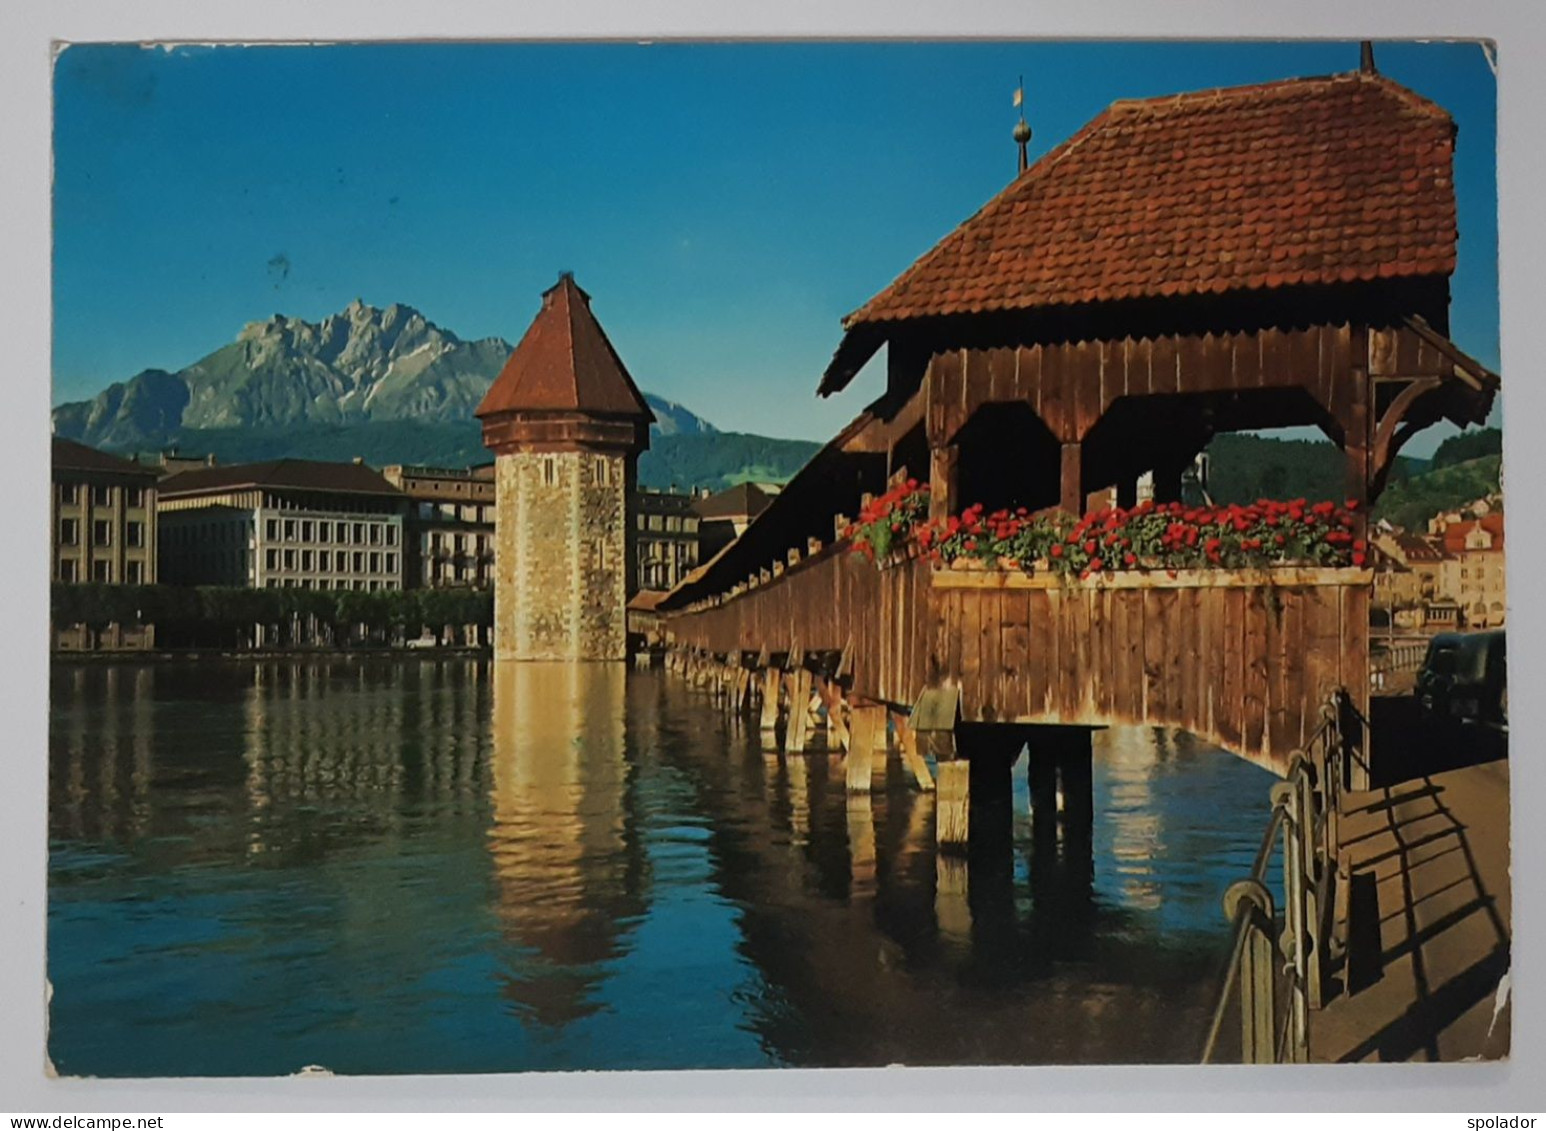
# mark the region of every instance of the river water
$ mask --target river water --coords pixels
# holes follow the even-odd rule
[[[911,790],[895,762],[870,800],[847,801],[840,759],[820,752],[787,759],[761,752],[759,738],[672,675],[605,666],[414,659],[184,664],[59,664],[52,671],[49,911],[50,1057],[63,1075],[275,1075],[317,1065],[341,1073],[918,1064],[1194,1062],[1225,952],[1221,891],[1248,868],[1267,813],[1269,774],[1181,734],[1118,728],[1095,734],[1095,827],[1086,849],[1033,836],[1022,757],[1015,771],[1012,841],[966,865],[935,859],[932,796]]]

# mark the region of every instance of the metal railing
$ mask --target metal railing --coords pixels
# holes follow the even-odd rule
[[[1229,956],[1201,1056],[1202,1064],[1220,1060],[1221,1040],[1230,1012],[1237,1014],[1240,1031],[1239,1060],[1243,1063],[1303,1063],[1309,1059],[1309,1012],[1323,1005],[1334,948],[1332,907],[1338,862],[1338,823],[1346,764],[1341,722],[1345,708],[1343,692],[1337,691],[1322,708],[1322,722],[1303,749],[1292,753],[1287,778],[1270,789],[1271,813],[1249,875],[1229,886],[1223,897],[1223,912],[1232,929]],[[1281,864],[1283,908],[1277,908],[1268,880],[1275,860]]]

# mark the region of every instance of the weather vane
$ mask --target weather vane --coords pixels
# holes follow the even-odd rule
[[[1019,172],[1024,173],[1028,167],[1028,144],[1032,136],[1032,130],[1024,117],[1024,90],[1023,75],[1021,75],[1013,96],[1013,107],[1020,109],[1019,119],[1014,128],[1013,136],[1019,147]]]

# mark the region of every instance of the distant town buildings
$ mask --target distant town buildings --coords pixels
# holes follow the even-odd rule
[[[1397,626],[1415,629],[1497,627],[1506,619],[1506,579],[1503,514],[1499,497],[1478,500],[1461,510],[1442,513],[1429,521],[1427,531],[1421,534],[1382,524],[1370,534],[1376,551],[1376,606],[1389,610]]]
[[[746,530],[752,521],[767,508],[781,489],[775,484],[745,482],[720,492],[702,497],[692,506],[700,521],[700,538],[699,559],[706,562]]]
[[[169,584],[274,588],[383,590],[404,588],[404,534],[408,497],[379,473],[361,464],[284,459],[243,465],[207,466],[170,475],[159,484],[162,579]]]
[[[157,470],[65,439],[52,439],[51,476],[52,509],[51,578],[65,583],[152,584],[157,580],[156,526],[157,522]]]
[[[382,470],[383,477],[410,499],[407,515],[405,585],[410,588],[491,587],[494,573],[495,529],[495,500],[494,463],[489,463],[465,469],[452,469],[391,464]]]
[[[663,591],[673,589],[700,561],[700,518],[694,507],[699,497],[691,493],[641,488],[635,494],[636,554],[636,589],[646,591]]]

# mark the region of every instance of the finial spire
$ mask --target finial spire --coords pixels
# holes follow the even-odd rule
[[[1028,144],[1032,136],[1032,130],[1025,119],[1023,107],[1024,99],[1023,74],[1013,95],[1013,105],[1022,111],[1012,135],[1018,146],[1019,154],[1018,170],[1023,173],[1028,169]]]
[[[1378,73],[1375,63],[1373,43],[1369,40],[1362,40],[1360,47],[1360,73],[1373,75]]]

